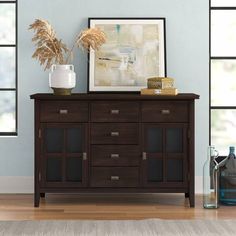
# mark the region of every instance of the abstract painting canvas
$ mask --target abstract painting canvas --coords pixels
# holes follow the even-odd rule
[[[88,92],[118,92],[139,91],[147,85],[147,78],[159,76],[161,77],[166,76],[165,49],[165,18],[129,18],[127,19],[123,18],[119,19],[109,18],[89,18],[89,26],[92,28],[100,28],[106,35],[106,43],[101,46],[100,50],[96,51],[91,50],[89,56],[89,71]]]

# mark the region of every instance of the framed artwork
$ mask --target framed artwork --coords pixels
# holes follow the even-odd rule
[[[135,92],[147,86],[147,78],[159,76],[162,77],[166,76],[166,54],[165,31],[165,18],[89,18],[89,27],[94,28],[100,28],[106,35],[106,43],[102,45],[98,51],[91,50],[89,54],[88,92]]]

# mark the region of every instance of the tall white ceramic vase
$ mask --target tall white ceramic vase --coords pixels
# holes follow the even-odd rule
[[[52,65],[51,68],[51,70],[49,74],[49,85],[53,90],[55,95],[69,95],[71,94],[71,90],[75,87],[76,83],[76,75],[74,71],[74,66],[72,65]]]

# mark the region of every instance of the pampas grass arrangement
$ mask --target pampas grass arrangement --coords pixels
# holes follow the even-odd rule
[[[35,34],[31,41],[35,43],[36,49],[32,56],[32,57],[40,61],[40,65],[45,65],[45,70],[50,68],[54,64],[68,64],[73,58],[73,52],[76,47],[84,49],[88,51],[92,48],[94,50],[98,50],[102,44],[106,41],[105,33],[97,28],[91,28],[84,30],[78,34],[74,43],[70,49],[63,43],[61,39],[60,40],[56,37],[56,33],[51,25],[48,21],[40,19],[36,19],[33,24],[29,25],[29,30],[33,30]]]

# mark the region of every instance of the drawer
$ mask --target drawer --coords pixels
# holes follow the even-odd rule
[[[160,101],[156,102],[143,102],[142,105],[142,122],[188,122],[188,104],[187,102],[179,101]]]
[[[137,102],[93,102],[91,105],[91,121],[94,122],[138,122],[139,120],[139,103]]]
[[[40,119],[41,122],[87,122],[88,120],[88,103],[86,102],[82,102],[62,101],[45,101],[41,102]]]
[[[138,124],[117,123],[108,123],[104,124],[94,123],[91,126],[91,143],[94,144],[138,144],[139,140],[139,133]]]
[[[139,164],[141,154],[139,146],[127,145],[93,145],[91,151],[91,157],[92,165],[95,166],[138,166]]]
[[[92,167],[90,187],[137,187],[139,183],[139,171],[138,167]]]

